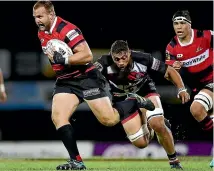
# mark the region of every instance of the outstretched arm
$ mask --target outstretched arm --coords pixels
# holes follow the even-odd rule
[[[7,96],[5,90],[4,81],[3,74],[0,68],[0,101],[5,102],[7,98]]]
[[[182,101],[182,103],[185,103],[189,101],[190,100],[190,96],[187,92],[187,90],[184,85],[183,81],[180,75],[173,67],[169,66],[168,65],[166,72],[164,76],[167,80],[171,81],[178,89],[178,99],[179,97]]]

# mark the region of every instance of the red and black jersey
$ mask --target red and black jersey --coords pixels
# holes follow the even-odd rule
[[[127,75],[123,72],[121,73],[125,75],[121,77],[120,69],[117,66],[114,62],[111,56],[112,55],[104,55],[99,58],[94,64],[101,72],[106,78],[107,79],[109,83],[111,88],[111,92],[114,94],[121,94],[133,92],[137,92],[142,88],[143,90],[146,86],[147,93],[151,92],[156,90],[155,85],[152,79],[149,77],[150,71],[156,71],[164,75],[166,71],[167,67],[167,65],[163,62],[151,56],[151,54],[145,53],[138,51],[131,51],[131,55],[132,63],[127,73]]]
[[[197,88],[199,84],[203,84],[211,82],[213,82],[213,32],[209,30],[205,30],[201,31],[201,30],[192,29],[192,37],[189,43],[187,44],[182,44],[179,40],[177,36],[174,37],[167,46],[166,51],[166,64],[171,65],[176,61],[179,61],[183,63],[183,68],[184,74],[188,74],[190,78],[195,85],[190,85],[190,87],[194,87]]]
[[[85,41],[83,35],[78,27],[71,23],[59,17],[56,17],[52,27],[49,32],[47,31],[40,31],[38,32],[38,36],[40,40],[43,51],[46,55],[46,45],[49,40],[54,39],[58,39],[65,42],[72,50],[80,43],[84,41]],[[82,75],[82,73],[86,72],[94,68],[90,68],[94,66],[90,63],[86,65],[67,65],[55,64],[50,61],[51,64],[53,69],[56,73],[57,78],[61,79],[72,78],[78,77]]]

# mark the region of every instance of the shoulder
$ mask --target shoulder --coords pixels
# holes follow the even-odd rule
[[[57,32],[61,35],[65,36],[66,34],[70,32],[72,33],[72,29],[73,31],[77,30],[75,31],[80,31],[76,25],[68,21],[64,20],[60,18],[60,21],[56,29],[56,33]]]
[[[139,62],[139,61],[143,61],[147,60],[153,56],[149,53],[145,53],[140,51],[136,51],[132,50],[131,52],[131,56],[133,60]]]
[[[98,60],[99,62],[106,65],[107,66],[109,66],[113,64],[114,62],[110,54],[105,54],[107,55],[102,55]]]
[[[213,31],[211,30],[206,30],[194,29],[194,33],[195,33],[197,38],[204,37],[206,38],[211,36],[212,34],[213,36]]]
[[[174,48],[177,44],[177,39],[175,35],[170,41],[167,46],[167,47],[171,48],[169,47]]]
[[[174,49],[178,46],[175,46],[178,44],[177,39],[177,38],[178,37],[174,36],[167,45],[166,48],[166,53],[169,54],[173,54],[174,53]]]

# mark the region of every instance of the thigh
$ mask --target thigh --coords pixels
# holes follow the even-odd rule
[[[155,96],[149,96],[148,99],[150,99],[153,103],[155,106],[155,108],[162,108],[162,103],[161,105],[160,97],[157,95],[153,95]]]
[[[141,118],[139,114],[140,113],[136,113],[136,116],[129,120],[123,124],[123,127],[127,135],[131,135],[136,133],[142,126],[142,123]]]
[[[150,124],[152,123],[156,125],[163,124],[164,119],[163,117],[164,113],[160,99],[161,98],[157,95],[154,95],[147,97],[152,101],[155,106],[155,110],[151,111],[143,109],[140,110],[146,115],[147,120],[149,123]]]
[[[52,116],[55,117],[59,117],[63,119],[64,118],[70,118],[73,113],[80,102],[77,96],[71,92],[70,88],[66,87],[59,86],[61,87],[56,86],[54,93],[53,99],[52,102]]]
[[[203,88],[205,89],[203,89],[198,93],[202,92],[206,93],[208,96],[209,94],[209,96],[213,101],[213,91],[210,90],[212,89]]]
[[[163,109],[162,106],[160,99],[159,94],[155,93],[150,93],[152,94],[149,94],[145,97],[149,99],[153,102],[153,103],[156,109],[157,108]],[[146,109],[141,109],[143,108],[140,109],[141,111],[142,112],[145,114],[147,111]]]
[[[115,112],[117,112],[117,111],[113,109],[111,102],[109,98],[110,97],[101,97],[103,98],[99,98],[92,100],[85,100],[88,105],[98,120],[101,122],[104,120],[110,120],[115,118]]]

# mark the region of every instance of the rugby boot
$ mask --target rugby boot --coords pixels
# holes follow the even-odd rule
[[[210,163],[210,167],[213,168],[214,166],[214,158]]]
[[[171,169],[179,169],[183,170],[183,168],[179,160],[177,159],[173,161],[169,161],[169,162]]]
[[[63,164],[56,167],[56,170],[86,170],[86,168],[83,162],[82,162],[75,160],[69,160],[67,161],[68,163]]]
[[[136,99],[138,103],[139,108],[146,108],[144,109],[152,111],[156,108],[155,107],[153,103],[150,99],[142,97],[134,93],[128,93],[127,96],[126,100],[127,99]]]

